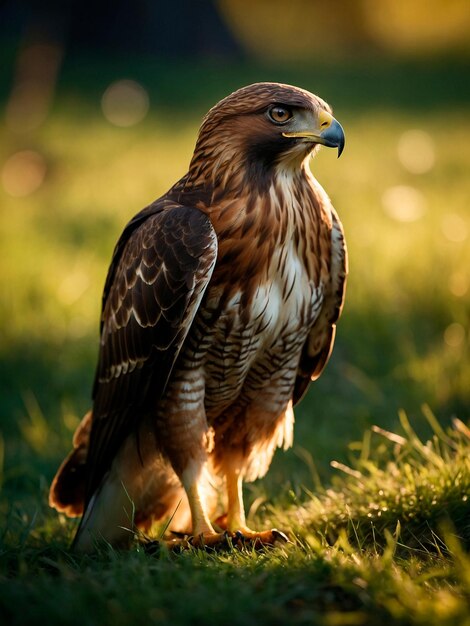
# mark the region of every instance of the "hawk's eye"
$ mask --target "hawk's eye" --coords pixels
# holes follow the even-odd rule
[[[292,111],[288,108],[279,105],[275,105],[269,109],[268,114],[271,120],[278,124],[282,124],[288,121],[292,116]]]

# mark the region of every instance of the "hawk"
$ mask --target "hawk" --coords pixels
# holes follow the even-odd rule
[[[99,357],[93,391],[93,405],[75,433],[72,453],[64,460],[51,485],[50,505],[71,516],[82,516],[73,544],[77,551],[91,552],[99,538],[115,546],[129,542],[131,528],[148,529],[155,520],[172,516],[172,524],[192,536],[194,542],[216,545],[224,533],[240,533],[249,540],[271,543],[277,535],[275,530],[256,532],[246,525],[241,484],[266,474],[276,447],[288,447],[292,444],[293,410],[311,382],[319,377],[329,359],[335,336],[335,326],[343,306],[348,257],[341,223],[326,193],[310,172],[309,161],[320,145],[338,148],[338,157],[344,146],[344,132],[325,101],[305,90],[278,83],[258,83],[239,89],[215,105],[204,117],[188,172],[164,195],[137,214],[125,228],[115,248],[103,293]],[[216,511],[226,512],[214,520]]]

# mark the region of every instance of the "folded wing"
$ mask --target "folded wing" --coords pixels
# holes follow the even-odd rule
[[[197,311],[213,270],[217,254],[217,238],[209,220],[199,209],[167,204],[160,208],[158,204],[145,210],[130,222],[117,245],[106,282],[103,300],[100,351],[93,393],[93,420],[86,466],[87,478],[85,506],[99,485],[120,447],[128,436],[138,431],[141,421],[150,411],[154,411],[164,391],[177,357]]]

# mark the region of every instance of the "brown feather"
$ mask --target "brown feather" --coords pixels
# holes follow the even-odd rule
[[[181,489],[178,480],[193,466],[224,474],[234,462],[243,478],[250,480],[267,472],[275,447],[291,444],[293,420],[292,405],[299,401],[311,381],[319,377],[329,358],[344,298],[347,258],[341,225],[326,194],[309,171],[308,158],[317,148],[286,136],[268,120],[267,109],[277,103],[307,111],[332,111],[322,99],[296,87],[262,82],[237,91],[213,107],[203,120],[188,173],[161,198],[130,220],[116,246],[104,288],[100,352],[93,394],[93,416],[88,441],[79,443],[61,467],[51,489],[51,504],[68,513],[81,512],[79,495],[88,504],[111,473],[117,482],[124,481],[136,503],[136,520],[144,528],[155,518],[169,513]],[[70,480],[70,468],[83,467],[79,481]],[[78,495],[67,498],[68,490]]]
[[[93,421],[87,460],[87,475],[86,502],[92,496],[126,438],[132,433],[136,433],[147,413],[163,394],[174,363],[195,312],[195,307],[210,278],[217,248],[211,225],[205,216],[197,210],[178,206],[165,207],[162,203],[154,203],[153,212],[145,210],[146,220],[132,220],[139,225],[136,230],[125,229],[123,237],[129,237],[126,243],[119,242],[111,268],[113,280],[107,279],[108,298],[104,301],[101,347],[94,389]],[[155,279],[149,285],[139,275],[139,269],[146,260],[149,264],[154,255]],[[127,285],[126,291],[122,292],[122,283]],[[179,237],[175,239],[174,232],[179,232]]]

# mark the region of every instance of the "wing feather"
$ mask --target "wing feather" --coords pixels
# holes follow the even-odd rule
[[[156,406],[164,391],[175,362],[198,308],[212,273],[217,254],[217,238],[209,220],[199,209],[168,204],[162,207],[155,204],[152,210],[147,209],[131,221],[118,242],[106,281],[103,301],[100,350],[93,394],[93,419],[87,462],[87,475],[86,504],[96,490],[122,444],[131,433],[137,433],[141,420]]]
[[[315,380],[320,376],[328,361],[333,348],[336,331],[336,323],[340,317],[344,301],[348,268],[347,253],[342,226],[334,209],[330,206],[333,223],[331,238],[331,274],[332,278],[329,296],[325,298],[321,313],[311,329],[303,348],[300,359],[293,395],[293,402],[294,406],[303,398],[311,381]]]

